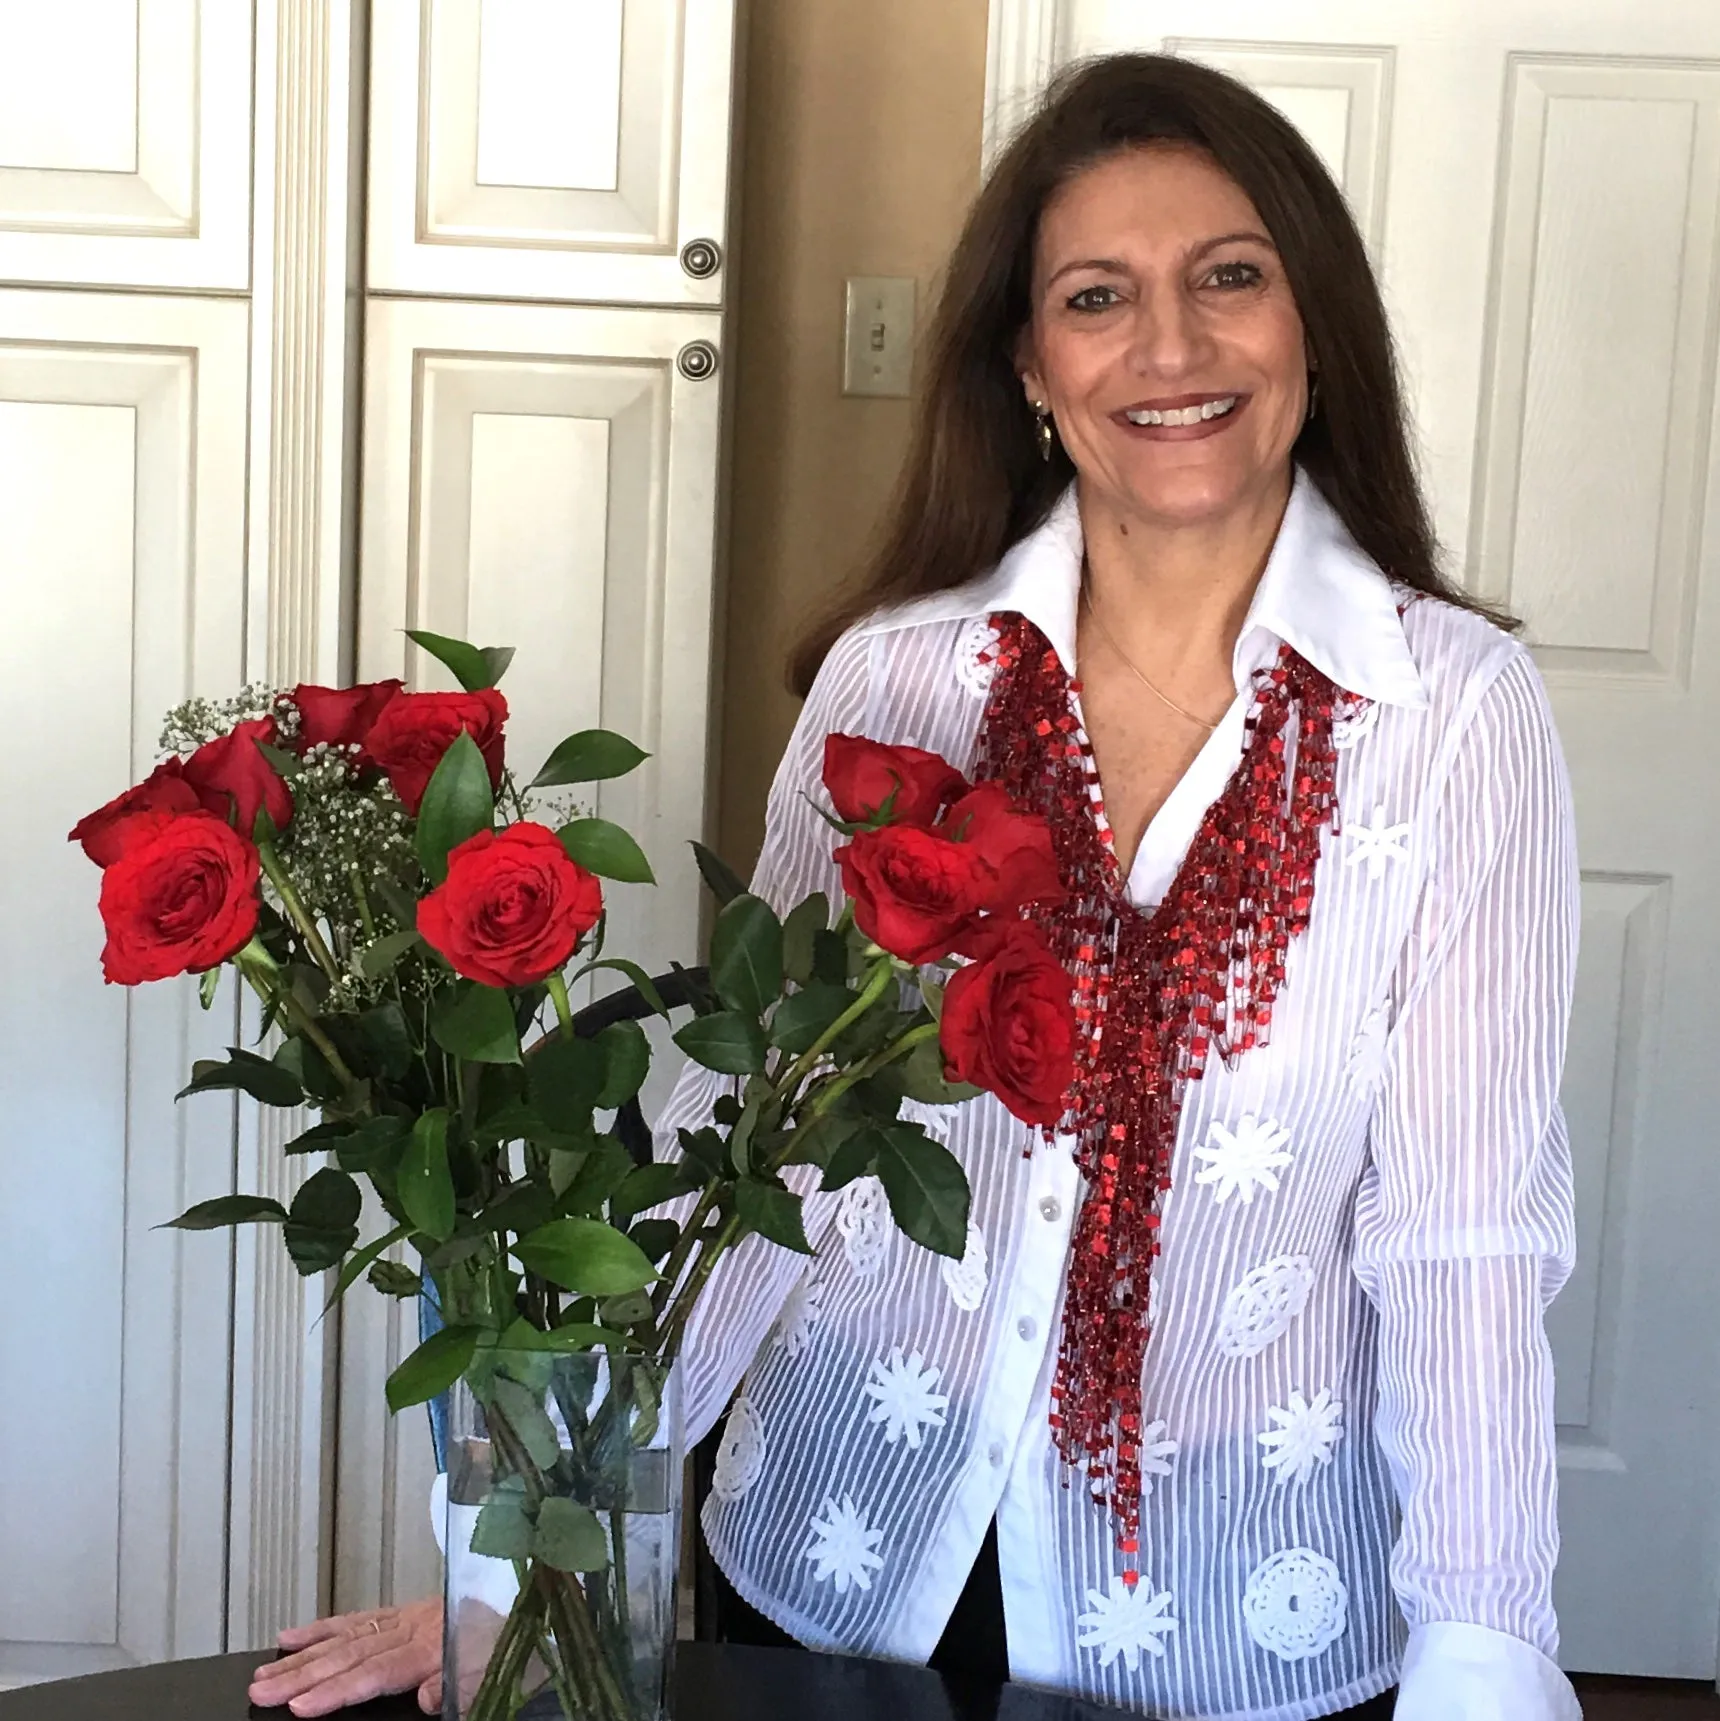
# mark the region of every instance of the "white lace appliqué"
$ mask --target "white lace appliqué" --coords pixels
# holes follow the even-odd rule
[[[1347,1625],[1348,1594],[1334,1563],[1313,1549],[1297,1548],[1275,1554],[1256,1569],[1248,1580],[1242,1604],[1247,1631],[1257,1644],[1285,1660],[1306,1660],[1322,1652],[1342,1635]]]
[[[1338,717],[1334,720],[1332,734],[1334,748],[1339,751],[1349,750],[1371,733],[1378,723],[1381,707],[1377,701],[1371,701],[1352,709],[1352,714]]]
[[[1087,1592],[1088,1610],[1076,1617],[1078,1647],[1098,1651],[1101,1668],[1107,1668],[1121,1655],[1128,1672],[1137,1672],[1142,1649],[1157,1657],[1165,1654],[1164,1637],[1179,1628],[1180,1622],[1166,1612],[1172,1601],[1171,1591],[1156,1591],[1144,1578],[1131,1589],[1120,1576],[1112,1578],[1108,1592],[1092,1589]]]
[[[854,1180],[843,1189],[835,1221],[849,1264],[857,1275],[870,1276],[878,1270],[887,1254],[893,1227],[883,1186],[875,1175]]]
[[[765,1466],[767,1451],[762,1418],[749,1400],[741,1395],[732,1405],[716,1452],[711,1479],[711,1490],[720,1500],[731,1501],[744,1495],[759,1478]]]
[[[1215,1185],[1215,1202],[1222,1207],[1234,1193],[1243,1205],[1250,1205],[1257,1188],[1276,1194],[1279,1188],[1278,1172],[1292,1164],[1293,1157],[1287,1150],[1290,1135],[1273,1120],[1244,1115],[1233,1128],[1215,1121],[1210,1128],[1209,1145],[1194,1149],[1195,1157],[1205,1163],[1194,1179],[1197,1185]]]
[[[1351,846],[1344,858],[1345,866],[1365,865],[1367,879],[1376,881],[1383,877],[1389,861],[1404,861],[1408,859],[1408,841],[1411,828],[1408,823],[1388,824],[1385,805],[1379,803],[1374,811],[1372,824],[1345,824],[1344,834]]]
[[[988,1251],[983,1232],[970,1220],[967,1228],[964,1252],[959,1262],[946,1257],[941,1259],[940,1274],[952,1300],[958,1308],[966,1312],[976,1311],[983,1302],[989,1279]]]
[[[824,1282],[807,1278],[796,1285],[785,1302],[776,1324],[774,1343],[786,1351],[790,1358],[797,1357],[809,1344],[822,1313],[821,1305],[825,1290]]]
[[[930,1136],[947,1145],[956,1110],[955,1106],[934,1105],[909,1098],[900,1102],[899,1115],[901,1121],[916,1124]]]
[[[1180,1443],[1167,1437],[1167,1423],[1163,1420],[1157,1420],[1145,1426],[1138,1443],[1138,1462],[1141,1478],[1141,1496],[1143,1500],[1151,1495],[1154,1477],[1167,1477],[1172,1473],[1174,1460],[1180,1449]]]
[[[944,1428],[949,1397],[935,1391],[941,1380],[941,1370],[925,1364],[918,1350],[905,1357],[900,1347],[894,1347],[887,1357],[874,1361],[863,1393],[876,1401],[867,1421],[884,1424],[884,1440],[893,1445],[900,1437],[912,1451],[920,1449],[925,1428]]]
[[[1330,1389],[1321,1389],[1310,1403],[1299,1390],[1291,1393],[1286,1407],[1269,1407],[1267,1417],[1275,1426],[1257,1437],[1263,1449],[1261,1463],[1275,1472],[1278,1483],[1305,1483],[1321,1465],[1330,1463],[1342,1433],[1343,1404],[1333,1399]]]
[[[955,671],[958,681],[970,692],[980,696],[988,695],[995,668],[996,630],[988,616],[978,616],[969,621],[958,636],[955,647]]]
[[[1353,1043],[1346,1070],[1349,1081],[1360,1094],[1371,1097],[1378,1092],[1384,1081],[1388,1051],[1388,1038],[1391,1024],[1389,1008],[1381,1006],[1369,1014],[1360,1025]]]
[[[884,1532],[869,1527],[863,1514],[856,1507],[850,1494],[844,1493],[840,1501],[828,1496],[822,1508],[823,1516],[813,1516],[809,1522],[815,1538],[804,1551],[804,1557],[814,1561],[814,1577],[820,1581],[833,1580],[837,1594],[845,1594],[851,1584],[861,1590],[870,1590],[873,1573],[883,1567],[883,1557],[874,1551]]]
[[[1277,1256],[1250,1271],[1227,1296],[1220,1315],[1218,1346],[1223,1355],[1234,1358],[1253,1357],[1282,1336],[1304,1309],[1315,1278],[1308,1258],[1300,1256]]]

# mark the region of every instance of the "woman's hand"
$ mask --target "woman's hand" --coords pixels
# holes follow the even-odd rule
[[[443,1607],[440,1599],[425,1599],[401,1606],[337,1616],[281,1631],[277,1641],[284,1658],[258,1668],[248,1691],[249,1701],[260,1708],[287,1706],[295,1717],[318,1717],[379,1696],[416,1690],[419,1708],[428,1715],[440,1711]]]

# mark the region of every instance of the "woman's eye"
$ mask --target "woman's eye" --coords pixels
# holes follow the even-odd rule
[[[1075,293],[1068,302],[1069,308],[1079,311],[1102,311],[1121,301],[1115,289],[1108,286],[1092,286]]]
[[[1229,261],[1217,265],[1211,272],[1209,278],[1214,284],[1222,288],[1232,289],[1257,285],[1263,278],[1263,273],[1256,264],[1242,261]]]

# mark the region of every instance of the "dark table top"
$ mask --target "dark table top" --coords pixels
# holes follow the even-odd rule
[[[824,1721],[1117,1721],[1118,1712],[1015,1686],[989,1690],[960,1689],[924,1668],[783,1649],[694,1643],[677,1646],[675,1721],[801,1721],[802,1716]],[[228,1721],[272,1717],[290,1721],[290,1710],[250,1707],[245,1696],[253,1669],[269,1657],[262,1651],[154,1665],[0,1693],[0,1721]],[[423,1721],[413,1698],[381,1700],[341,1712],[354,1721]]]

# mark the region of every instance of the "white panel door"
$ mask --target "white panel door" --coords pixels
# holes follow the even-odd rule
[[[0,730],[0,802],[15,810],[0,903],[0,1095],[5,1097],[0,1247],[0,1387],[9,1451],[0,1487],[0,1685],[219,1650],[223,1644],[232,1262],[227,1236],[154,1230],[189,1203],[233,1189],[234,1111],[219,1099],[173,1102],[194,1057],[218,1055],[234,1034],[235,1004],[229,992],[205,1015],[190,981],[128,991],[101,982],[97,871],[63,835],[73,823],[152,768],[162,713],[193,693],[232,689],[242,680],[247,311],[243,303],[0,290]]]
[[[1302,128],[1343,183],[1380,267],[1405,356],[1439,534],[1470,586],[1521,613],[1550,684],[1575,780],[1584,880],[1584,943],[1565,1093],[1577,1162],[1581,1265],[1550,1318],[1558,1364],[1564,1552],[1558,1594],[1568,1667],[1649,1675],[1713,1678],[1720,1607],[1720,1249],[1720,1158],[1713,1141],[1720,1110],[1720,801],[1710,740],[1720,722],[1720,551],[1711,442],[1720,287],[1720,7],[1667,0],[1490,0],[1301,0],[1067,0],[1062,53],[1168,47],[1211,62],[1257,86]]]
[[[377,0],[372,14],[369,285],[382,291],[666,305],[716,305],[720,300],[729,170],[735,0]]]
[[[0,280],[124,286],[243,289],[248,284],[252,90],[252,5],[239,0],[0,0]]]

